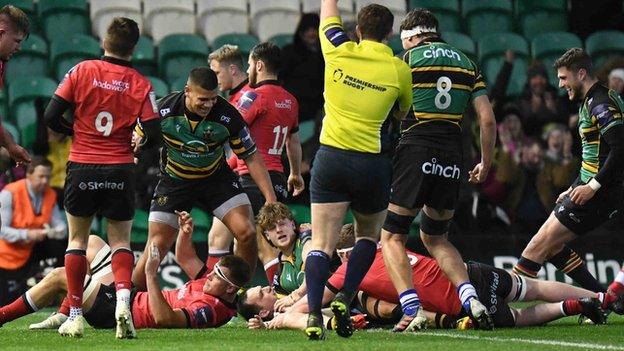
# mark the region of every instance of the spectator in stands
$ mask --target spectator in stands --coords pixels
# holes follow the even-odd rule
[[[608,87],[613,90],[617,92],[620,96],[624,98],[624,68],[616,68],[611,70],[608,76]]]
[[[56,194],[49,186],[52,167],[50,162],[43,157],[35,156],[27,167],[27,173],[26,178],[10,183],[0,193],[0,215],[2,222],[0,229],[0,305],[4,305],[14,300],[27,290],[26,280],[36,272],[41,259],[52,257],[56,258],[58,265],[62,265],[66,244],[67,226],[56,202]]]
[[[564,125],[556,124],[549,128],[545,134],[544,140],[545,140],[547,147],[545,154],[546,159],[559,164],[578,163],[578,160],[572,154],[572,136],[569,130]]]
[[[317,13],[307,13],[302,15],[293,37],[293,43],[284,47],[282,51],[283,67],[280,77],[286,89],[295,96],[299,104],[299,121],[313,120],[319,117],[323,101],[324,65],[323,57],[321,53],[318,29],[320,20]]]
[[[538,138],[541,134],[546,124],[555,122],[564,123],[567,121],[568,113],[567,102],[559,98],[557,92],[556,88],[549,84],[547,72],[545,67],[542,63],[535,62],[529,68],[527,73],[528,77],[526,86],[518,102],[520,111],[520,115],[525,133],[529,136]]]
[[[577,166],[570,157],[567,161],[555,162],[544,156],[544,151],[539,141],[533,138],[528,138],[521,148],[519,162],[514,159],[512,154],[507,150],[502,149],[497,168],[496,179],[507,185],[508,195],[505,203],[508,213],[514,215],[516,222],[523,232],[535,232],[546,218],[554,205],[557,197],[572,182]],[[567,142],[562,153],[565,155],[571,155],[571,143]]]

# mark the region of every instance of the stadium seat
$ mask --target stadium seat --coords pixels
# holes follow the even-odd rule
[[[40,0],[38,3],[39,16],[42,24],[43,33],[50,43],[51,42],[60,39],[65,39],[76,34],[90,34],[90,23],[86,0]]]
[[[155,54],[155,49],[152,41],[150,37],[145,36],[141,36],[134,51],[132,61],[134,69],[135,68],[144,75],[156,75],[157,73]]]
[[[402,52],[404,51],[402,44],[402,42],[399,34],[394,34],[388,38],[387,44],[393,51],[394,55],[398,55]]]
[[[393,30],[395,34],[399,32],[401,22],[405,16],[406,12],[406,4],[405,0],[388,0],[381,2],[377,0],[356,0],[355,5],[356,13],[362,8],[370,4],[376,3],[380,3],[387,7],[394,15],[394,21]]]
[[[448,31],[461,32],[461,16],[459,0],[409,0],[409,9],[421,8],[425,8],[431,11],[436,17],[439,23],[439,29],[442,33],[446,33]]]
[[[191,69],[198,66],[207,66],[208,46],[204,38],[197,35],[187,34],[172,34],[162,39],[158,49],[158,60],[159,76],[167,82],[171,84],[181,77],[187,77]]]
[[[132,225],[131,240],[132,243],[146,243],[148,236],[148,229],[149,225],[148,221],[149,213],[141,209],[135,209],[135,213],[134,218]]]
[[[215,50],[226,44],[237,45],[243,56],[243,60],[247,62],[247,57],[252,48],[261,42],[256,37],[250,34],[234,33],[228,33],[230,34],[225,34],[218,37],[212,42],[212,46]]]
[[[38,111],[34,101],[39,98],[44,98],[44,107],[53,94],[58,84],[53,80],[47,77],[39,76],[26,76],[24,77],[18,77],[11,81],[8,90],[9,104],[10,108],[9,117],[13,119],[20,131],[22,146],[30,148],[36,137],[36,128]]]
[[[513,18],[513,10],[511,0],[481,0],[479,1],[464,1],[462,4],[467,34],[476,40],[485,35],[496,32],[508,32],[512,31],[514,27]]]
[[[5,79],[10,82],[16,77],[28,75],[46,76],[49,74],[48,65],[48,46],[43,38],[35,34],[31,34],[21,45],[21,50],[13,56],[7,65],[5,75]]]
[[[531,46],[531,50],[533,58],[542,62],[547,69],[550,83],[557,88],[558,84],[558,79],[555,71],[552,67],[554,61],[569,49],[575,47],[582,47],[583,44],[580,38],[574,34],[565,32],[551,32],[537,35],[532,41]]]
[[[2,123],[4,123],[8,118],[8,101],[7,96],[6,89],[1,89],[0,92],[0,118],[2,118]]]
[[[193,0],[149,0],[144,2],[144,12],[146,28],[151,35],[156,45],[165,37],[172,34],[194,34],[196,27],[196,18],[194,10],[194,4]]]
[[[520,28],[521,32],[526,39],[530,41],[537,35],[543,33],[559,31],[568,31],[568,26],[567,13],[563,12],[555,12],[539,10],[533,12],[527,13],[520,18]]]
[[[180,91],[184,90],[185,87],[188,79],[188,77],[182,76],[170,84],[170,91],[172,92],[176,91]]]
[[[300,123],[299,124],[299,129],[298,134],[299,132],[300,143],[304,143],[311,139],[314,136],[315,132],[315,121],[311,120],[307,120]]]
[[[207,240],[208,233],[212,225],[212,214],[209,214],[204,211],[197,208],[193,208],[190,214],[193,219],[194,228],[193,239],[194,242],[206,242]]]
[[[291,33],[282,33],[284,34],[279,34],[275,35],[268,39],[269,42],[272,42],[281,48],[283,48],[288,45],[292,43],[293,43],[293,34]]]
[[[265,41],[274,35],[287,32],[294,33],[300,17],[300,5],[298,1],[286,0],[250,0],[250,14],[253,31],[261,41]]]
[[[504,61],[504,54],[507,49],[512,50],[516,55],[510,80],[507,91],[507,95],[512,96],[516,96],[520,94],[526,81],[526,74],[529,55],[529,48],[525,39],[517,34],[513,33],[492,33],[481,37],[478,42],[479,58],[481,62],[482,71],[489,85],[494,84],[497,75]]]
[[[91,36],[80,34],[76,34],[68,38],[59,39],[51,42],[50,49],[50,55],[51,67],[53,71],[53,76],[60,82],[69,69],[81,61],[88,59],[97,59],[101,54],[101,50],[99,42]]]
[[[16,143],[20,144],[21,143],[20,138],[20,133],[17,127],[11,123],[7,121],[3,121],[2,124],[3,128],[10,133]]]
[[[197,7],[198,29],[210,43],[219,36],[224,34],[236,32],[241,33],[248,33],[249,29],[249,21],[247,9],[247,0],[197,0]]]
[[[354,0],[340,0],[337,4],[343,22],[350,21],[355,21]],[[302,7],[303,13],[320,13],[320,6],[321,2],[316,0],[302,0]]]
[[[471,58],[472,60],[476,60],[477,56],[477,52],[475,42],[467,35],[462,33],[456,32],[452,32],[442,31],[442,37],[447,43],[456,48],[460,50],[465,54]]]
[[[555,12],[566,12],[568,0],[521,0],[516,2],[516,7],[517,13],[521,15],[532,12],[538,10],[543,10]]]
[[[164,81],[157,77],[150,76],[146,76],[150,81],[151,83],[157,99],[161,98],[165,96],[169,93],[169,89],[167,84]]]
[[[311,211],[310,206],[306,205],[296,204],[288,204],[288,206],[293,214],[296,223],[299,225],[303,223],[311,223]]]
[[[624,32],[609,30],[595,32],[585,39],[585,47],[589,55],[591,55],[594,67],[598,68],[611,56],[624,54]]]
[[[125,17],[130,18],[137,22],[140,31],[143,32],[143,19],[141,9],[141,0],[90,0],[90,14],[92,21],[92,28],[94,35],[101,38],[105,35],[108,26],[114,17]]]

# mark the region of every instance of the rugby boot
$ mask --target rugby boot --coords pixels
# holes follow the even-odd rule
[[[311,312],[308,316],[307,326],[304,331],[308,338],[308,340],[325,340],[325,329],[323,325],[323,319],[322,315],[317,315]]]
[[[473,322],[475,329],[490,330],[494,330],[494,325],[492,319],[486,308],[479,300],[475,298],[471,298],[468,302],[468,313]]]
[[[396,324],[392,330],[394,332],[403,332],[405,331],[410,332],[414,331],[423,330],[427,328],[427,320],[422,309],[423,308],[418,308],[417,314],[411,315],[403,314],[401,320]]]
[[[28,325],[30,330],[37,330],[56,329],[60,327],[69,317],[59,312],[53,312],[51,315],[41,322]]]
[[[601,307],[600,299],[595,298],[591,298],[585,297],[578,300],[582,308],[582,315],[590,319],[593,324],[605,324],[607,317],[605,311]]]
[[[62,336],[66,336],[78,338],[82,337],[84,333],[84,328],[86,321],[82,315],[79,315],[72,319],[68,319],[59,326],[58,331]]]
[[[354,329],[352,321],[350,317],[349,306],[349,301],[343,292],[339,292],[329,306],[334,314],[336,326],[335,325],[335,330],[338,335],[346,338],[350,337],[353,333]]]
[[[132,316],[130,311],[126,305],[122,305],[117,309],[115,313],[116,317],[116,339],[129,339],[136,338],[137,334],[133,324]]]

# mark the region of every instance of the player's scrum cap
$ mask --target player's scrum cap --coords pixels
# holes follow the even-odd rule
[[[428,27],[419,25],[411,29],[402,30],[400,35],[401,39],[406,39],[408,38],[426,33],[437,33],[437,31],[435,27]]]

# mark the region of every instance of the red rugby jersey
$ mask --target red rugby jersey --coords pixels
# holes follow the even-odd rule
[[[244,91],[238,102],[237,107],[249,127],[252,138],[255,142],[258,150],[264,161],[267,170],[283,172],[281,157],[287,135],[298,131],[298,103],[295,97],[286,91],[277,81],[266,80]],[[244,160],[238,159],[236,171],[241,175],[249,173]]]
[[[231,90],[230,89],[230,94],[228,98],[228,102],[233,105],[237,106],[239,100],[242,95],[249,89],[248,80],[245,80],[238,86]]]
[[[178,289],[162,291],[163,296],[172,309],[183,309],[189,320],[189,328],[205,328],[218,327],[228,322],[232,317],[236,315],[236,307],[232,304],[226,303],[215,297],[207,294],[203,292],[203,287],[207,278],[193,280],[188,282],[182,287]],[[132,304],[132,315],[135,328],[155,328],[157,327],[149,306],[149,296],[148,292],[138,292],[135,297]]]
[[[73,162],[95,164],[120,164],[133,162],[133,154],[131,146],[131,135],[137,118],[144,122],[158,117],[154,93],[150,81],[130,66],[129,62],[108,57],[103,59],[84,61],[71,68],[57,89],[55,94],[74,106],[73,141],[70,151],[69,160]]]
[[[412,279],[423,308],[428,311],[445,313],[451,315],[460,315],[462,307],[455,286],[451,283],[433,258],[414,253],[408,250],[407,254],[412,268]],[[398,294],[385,267],[381,249],[378,248],[373,264],[359,286],[359,290],[363,291],[375,298],[394,303],[399,304]],[[338,290],[343,287],[347,264],[343,263],[335,273],[329,278],[328,285]]]

